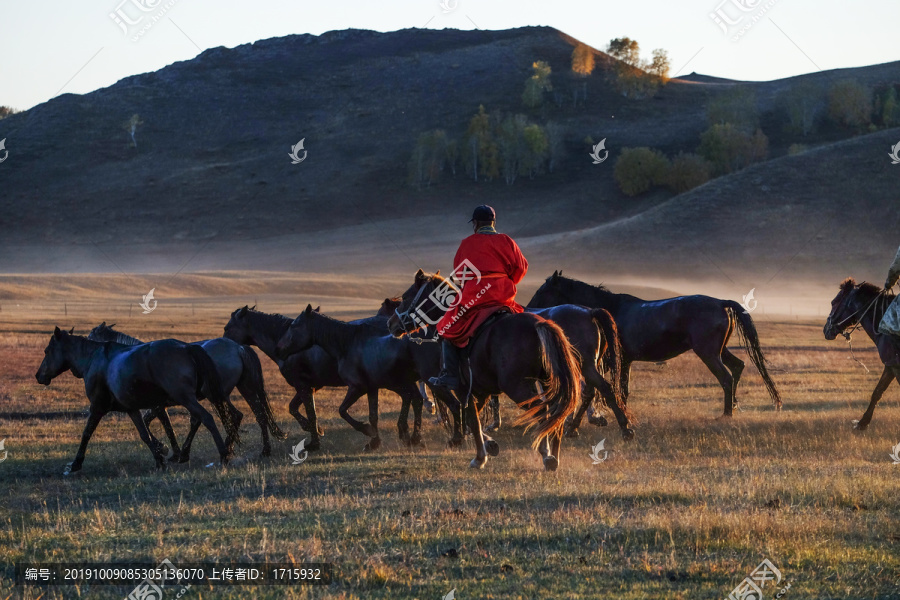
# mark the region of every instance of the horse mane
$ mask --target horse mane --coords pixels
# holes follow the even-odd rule
[[[851,290],[855,287],[868,296],[874,296],[880,294],[882,294],[889,298],[894,298],[896,294],[891,290],[885,291],[880,286],[864,281],[857,284],[855,280],[851,277],[849,277],[840,283],[840,289],[846,292]]]
[[[546,282],[555,282],[558,287],[563,291],[570,291],[577,288],[584,287],[591,288],[600,292],[611,293],[609,289],[602,284],[593,285],[579,280],[563,276],[562,271],[559,271],[548,277]]]
[[[93,329],[113,335],[115,339],[109,340],[116,343],[130,346],[143,344],[144,342],[137,338],[115,330],[113,326],[106,325],[105,322]],[[88,339],[94,341],[102,341],[100,340],[93,340],[91,335],[89,334]],[[90,331],[92,335],[94,330]]]

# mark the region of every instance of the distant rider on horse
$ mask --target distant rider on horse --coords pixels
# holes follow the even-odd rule
[[[466,346],[479,327],[492,315],[499,311],[521,313],[524,309],[515,301],[516,287],[527,273],[528,263],[518,246],[509,236],[497,232],[495,228],[496,214],[492,207],[483,205],[476,208],[470,221],[473,225],[474,234],[463,239],[454,258],[454,279],[460,281],[461,293],[452,308],[446,312],[437,325],[438,333],[442,339],[442,367],[440,375],[429,380],[432,385],[446,387],[455,391],[459,389],[460,349]]]
[[[881,333],[900,337],[900,296],[898,296],[887,309],[879,325],[878,330]],[[889,269],[885,284],[885,291],[889,291],[900,279],[900,248]]]

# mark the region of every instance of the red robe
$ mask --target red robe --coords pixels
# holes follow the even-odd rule
[[[518,314],[524,310],[515,300],[516,286],[527,273],[528,264],[517,244],[508,235],[496,233],[476,233],[462,240],[454,260],[454,268],[457,272],[464,260],[468,260],[480,273],[481,280],[471,279],[463,283],[460,302],[446,313],[437,326],[439,334],[459,347],[464,347],[480,325],[493,313],[505,307]]]

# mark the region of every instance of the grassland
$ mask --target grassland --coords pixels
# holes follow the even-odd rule
[[[384,394],[381,427],[385,443],[375,455],[361,452],[364,440],[337,416],[340,390],[326,390],[318,396],[326,431],[322,451],[296,467],[286,455],[303,434],[286,410],[292,392],[263,356],[267,384],[279,422],[290,435],[267,459],[261,459],[257,426],[245,419],[242,458],[227,467],[205,467],[218,458],[207,433],[198,434],[191,462],[158,473],[127,418],[110,417],[97,429],[81,473],[65,479],[61,473],[78,446],[86,403],[81,382],[66,373],[44,389],[33,378],[53,324],[74,324],[82,332],[101,315],[52,316],[16,314],[6,307],[0,316],[0,439],[5,439],[9,458],[0,464],[3,492],[0,537],[0,598],[123,598],[132,587],[15,588],[10,581],[14,562],[209,561],[327,561],[335,564],[335,582],[328,588],[194,587],[183,598],[402,598],[439,599],[455,587],[457,599],[522,598],[723,598],[766,557],[773,561],[791,587],[783,598],[900,598],[900,465],[893,465],[887,454],[900,440],[900,389],[891,388],[865,435],[853,433],[850,422],[860,416],[881,369],[869,342],[857,339],[855,353],[873,372],[852,361],[843,343],[824,341],[819,322],[763,320],[757,323],[786,407],[775,414],[757,375],[748,369],[738,394],[743,408],[731,421],[715,420],[722,413],[721,389],[695,356],[683,356],[662,366],[645,363],[634,368],[631,406],[638,420],[636,441],[626,444],[614,428],[583,427],[581,438],[565,441],[560,471],[546,474],[521,431],[507,426],[497,434],[502,453],[479,472],[466,468],[474,451],[446,449],[446,432],[429,422],[423,449],[409,450],[396,441],[397,398]],[[137,336],[195,339],[219,334],[232,305],[203,306],[164,322],[134,316],[119,327]],[[605,438],[610,458],[597,466],[588,457],[590,446]],[[175,416],[176,431],[186,431],[186,416]]]

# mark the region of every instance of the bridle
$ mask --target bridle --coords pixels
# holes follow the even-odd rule
[[[411,314],[414,308],[418,306],[423,294],[428,286],[427,283],[423,283],[418,290],[416,294],[410,302],[406,310],[401,312],[398,307],[394,309],[394,313],[398,320],[404,334],[410,334],[421,327],[424,331],[424,335],[427,335],[428,324],[420,324],[418,320]],[[408,339],[419,345],[428,342],[439,342],[437,335],[430,337],[413,337],[410,335]]]
[[[830,317],[825,325],[835,328],[838,328],[850,319],[856,318],[856,323],[848,330],[842,329],[837,332],[847,340],[852,360],[860,364],[868,374],[869,370],[863,362],[856,358],[853,352],[851,336],[858,329],[862,326],[862,321],[866,315],[876,304],[880,300],[886,298],[884,290],[881,290],[865,309],[858,309],[846,317],[836,324],[831,324]],[[859,288],[857,286],[854,291]]]

